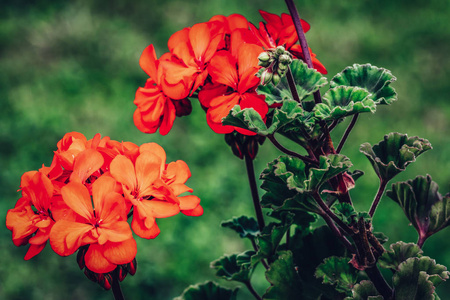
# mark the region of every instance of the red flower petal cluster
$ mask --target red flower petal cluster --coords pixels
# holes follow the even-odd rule
[[[80,133],[73,132],[67,134],[59,141],[50,167],[43,166],[40,170],[27,172],[22,176],[21,185],[22,196],[17,202],[14,208],[8,211],[6,221],[7,228],[12,231],[12,239],[16,246],[31,244],[25,258],[29,259],[42,251],[48,240],[53,250],[59,255],[69,256],[78,250],[82,251],[82,261],[78,263],[92,273],[109,273],[121,265],[121,270],[135,266],[133,262],[137,252],[136,244],[131,231],[144,238],[154,238],[160,233],[154,219],[169,217],[181,212],[190,216],[200,216],[203,212],[199,198],[193,195],[183,196],[184,192],[193,192],[185,184],[190,175],[189,167],[182,160],[166,164],[166,156],[163,148],[153,142],[139,146],[129,142],[119,142],[111,140],[107,137],[101,138],[99,134],[89,141]],[[127,221],[128,216],[133,216],[131,229]]]
[[[235,130],[245,135],[255,135],[252,132],[231,126],[223,126],[221,121],[236,104],[244,108],[254,108],[264,120],[269,109],[262,96],[257,95],[255,91],[260,81],[255,75],[259,69],[257,56],[266,49],[283,45],[298,58],[303,58],[302,50],[297,43],[298,39],[294,25],[290,15],[284,14],[280,16],[261,11],[260,12],[266,23],[261,22],[258,28],[240,15],[234,14],[228,17],[216,15],[207,22],[196,24],[190,28],[185,28],[172,35],[168,42],[169,51],[157,59],[153,45],[148,46],[141,55],[140,66],[150,77],[144,87],[138,88],[134,102],[137,108],[134,114],[134,122],[138,129],[146,133],[154,133],[159,127],[159,132],[164,135],[168,133],[172,127],[176,116],[188,115],[191,111],[190,97],[198,91],[198,99],[205,110],[207,123],[215,133],[229,133]],[[320,72],[326,74],[326,68],[315,58],[315,54],[311,53],[314,67]],[[309,30],[309,24],[301,20],[305,32]]]

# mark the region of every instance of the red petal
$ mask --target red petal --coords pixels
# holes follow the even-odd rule
[[[136,241],[132,238],[128,239],[128,240],[118,243],[109,242],[104,245],[104,249],[103,256],[107,259],[112,263],[117,265],[126,264],[132,261],[135,257],[137,253],[137,248]]]
[[[117,265],[112,263],[106,259],[103,253],[105,248],[97,244],[91,244],[89,248],[86,253],[85,258],[86,267],[90,270],[96,273],[107,273],[113,271]]]
[[[83,184],[75,182],[71,182],[64,186],[61,190],[62,196],[65,203],[73,210],[78,214],[87,220],[90,220],[93,216],[93,211],[90,194],[88,190]]]

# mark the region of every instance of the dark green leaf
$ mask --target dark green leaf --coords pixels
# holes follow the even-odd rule
[[[321,294],[326,299],[342,299],[342,294],[337,292],[335,288],[327,284],[323,284],[321,280],[314,276],[315,269],[327,258],[331,256],[337,256],[342,257],[346,255],[345,249],[339,240],[331,231],[328,226],[322,226],[317,228],[312,232],[306,232],[300,229],[296,230],[290,241],[289,248],[292,252],[294,256],[294,263],[298,268],[298,272],[304,287],[303,294],[303,298],[299,297],[299,299],[317,299]]]
[[[301,294],[301,284],[300,279],[295,269],[292,252],[288,251],[280,252],[277,258],[270,266],[270,268],[266,272],[266,278],[271,284],[262,299],[269,300],[292,299],[298,299]]]
[[[372,99],[370,99],[368,91],[358,87],[338,86],[327,91],[323,97],[323,102],[316,105],[314,109],[315,115],[318,118],[324,120],[335,120],[358,113],[369,112],[376,112],[376,105]]]
[[[182,295],[173,300],[236,300],[238,288],[233,290],[219,286],[216,282],[209,281],[202,284],[192,285],[185,289]]]
[[[286,213],[286,219],[281,224],[277,223],[271,223],[263,229],[260,235],[256,239],[258,247],[258,251],[256,255],[252,259],[252,263],[254,264],[261,259],[266,258],[270,260],[276,253],[278,247],[281,241],[287,230],[291,225],[293,221],[292,216]]]
[[[248,251],[238,256],[237,254],[223,256],[217,260],[211,262],[211,268],[216,269],[216,276],[221,277],[227,280],[231,280],[241,282],[249,282],[254,269],[251,266],[250,262],[251,258],[255,253],[254,251]]]
[[[354,267],[349,264],[349,259],[344,257],[340,257],[332,256],[333,257],[326,258],[323,263],[318,266],[314,275],[318,278],[322,278],[324,284],[336,285],[336,290],[340,292],[348,293],[352,290],[357,281],[357,271]]]
[[[257,221],[254,218],[248,217],[244,215],[238,218],[233,218],[233,219],[222,222],[221,225],[223,227],[229,228],[237,232],[241,238],[245,238],[254,239],[259,233],[259,229]]]
[[[290,66],[296,87],[300,100],[302,100],[316,91],[321,87],[327,84],[327,79],[314,69],[308,68],[306,64],[300,60],[294,60]],[[285,100],[294,100],[287,81],[286,77],[283,77],[280,83],[276,86],[269,84],[265,86],[260,85],[257,89],[257,93],[265,96],[266,102],[270,106],[276,103],[280,103]]]
[[[389,70],[366,64],[362,65],[358,64],[354,64],[353,66],[348,67],[334,77],[333,78],[330,84],[331,88],[338,86],[353,86],[363,88],[367,90],[371,94],[370,98],[375,101],[376,104],[390,104],[397,99],[396,91],[388,85],[396,80]]]
[[[389,239],[384,233],[380,232],[373,232],[373,234],[380,243],[382,244],[386,243]]]
[[[393,184],[392,189],[387,192],[388,196],[400,205],[409,220],[419,233],[419,241],[424,242],[426,238],[450,225],[450,195],[442,196],[438,191],[438,185],[432,179],[430,175],[425,176],[417,176],[414,180],[410,180]]]
[[[431,145],[427,140],[416,137],[409,137],[405,134],[395,133],[391,133],[384,136],[384,140],[380,142],[372,147],[368,142],[361,145],[360,150],[370,161],[378,176],[381,180],[388,181],[400,172],[405,170],[408,165],[416,160],[419,155],[428,150],[432,149]]]
[[[317,216],[316,214],[312,214],[305,211],[297,210],[293,210],[287,211],[280,210],[276,211],[271,211],[268,215],[276,219],[281,220],[285,219],[284,214],[291,214],[293,219],[293,224],[300,226],[303,230],[307,230],[310,226],[310,224],[315,222],[317,220]]]
[[[409,258],[414,257],[420,257],[423,252],[417,244],[411,243],[406,243],[402,241],[398,242],[390,245],[390,250],[385,252],[379,259],[379,263],[381,267],[386,268],[391,268],[395,270],[397,269],[398,265],[405,261]]]
[[[363,280],[358,284],[356,284],[352,291],[352,297],[348,297],[344,300],[384,300],[383,296],[380,295],[375,287],[372,282],[367,280]]]
[[[228,115],[222,120],[223,125],[229,125],[237,127],[242,128],[255,132],[266,132],[267,128],[261,116],[255,109],[251,108],[241,109],[239,105],[235,105],[230,111]]]
[[[436,286],[449,278],[449,272],[446,271],[446,267],[441,265],[436,264],[434,260],[428,257],[423,257],[417,258],[410,258],[399,265],[397,271],[393,277],[393,282],[397,299],[426,300],[433,300],[434,296],[433,294]]]

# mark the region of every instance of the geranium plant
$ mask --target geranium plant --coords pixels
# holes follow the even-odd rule
[[[373,227],[376,209],[390,182],[420,155],[432,148],[428,140],[399,133],[388,133],[377,145],[363,144],[359,149],[369,160],[379,179],[379,188],[368,211],[356,211],[350,192],[363,172],[352,169],[353,163],[341,151],[360,115],[374,113],[379,105],[391,105],[398,97],[391,85],[396,79],[389,70],[368,64],[353,64],[328,80],[325,67],[310,50],[304,35],[311,26],[300,18],[292,0],[285,0],[290,14],[277,15],[261,11],[264,21],[256,26],[240,15],[218,16],[174,33],[168,40],[169,51],[158,58],[153,44],[144,49],[139,64],[148,76],[145,86],[137,88],[134,102],[137,107],[133,117],[136,127],[145,133],[169,134],[176,118],[191,114],[191,101],[199,101],[206,114],[206,122],[214,132],[224,135],[226,143],[237,157],[244,160],[256,217],[240,216],[223,222],[222,226],[235,231],[241,238],[250,240],[253,247],[242,253],[222,256],[210,264],[217,276],[242,283],[256,299],[439,299],[434,288],[450,277],[446,267],[437,263],[421,250],[427,238],[450,225],[450,195],[442,195],[429,175],[393,184],[385,194],[399,204],[418,233],[417,244],[398,242],[384,246],[388,238]],[[137,246],[135,238],[154,239],[161,233],[155,219],[171,217],[179,213],[198,217],[204,213],[200,200],[186,184],[190,174],[189,167],[181,160],[167,163],[164,149],[156,143],[147,143],[140,146],[130,142],[120,142],[98,135],[88,141],[81,133],[70,132],[58,142],[51,166],[24,173],[20,185],[21,197],[7,215],[6,225],[16,246],[29,245],[26,261],[40,253],[48,241],[52,249],[62,257],[77,253],[78,265],[89,279],[112,291],[116,300],[124,298],[119,284],[128,274],[135,275]],[[178,299],[236,299],[238,290],[225,288],[212,281],[188,287]],[[278,149],[283,154],[269,163],[259,178],[264,193],[260,199],[253,163],[259,148],[264,142]],[[252,286],[252,276],[257,266],[264,268],[268,287],[261,296]],[[352,120],[338,143],[332,140],[330,132],[346,118]],[[288,149],[279,141],[279,136],[289,139],[296,148]],[[318,226],[317,219],[322,219],[326,225]],[[268,216],[264,215],[262,208],[267,208]]]

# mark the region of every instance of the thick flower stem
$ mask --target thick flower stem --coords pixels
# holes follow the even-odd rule
[[[289,86],[291,92],[295,101],[296,101],[302,106],[301,100],[298,93],[297,88],[296,89],[294,78],[291,70],[289,66],[287,70],[286,76]]]
[[[326,214],[328,216],[341,228],[349,235],[353,235],[354,233],[351,228],[335,215],[323,201],[318,192],[316,192],[312,194],[312,195],[315,200]]]
[[[295,27],[299,40],[304,58],[306,63],[309,68],[313,68],[313,64],[312,61],[311,56],[307,42],[301,23],[299,15],[294,3],[293,0],[285,0],[285,1],[287,5]],[[316,91],[314,94],[315,103],[321,103],[322,101],[320,93],[320,91]]]
[[[254,289],[250,282],[251,281],[248,281],[244,282],[244,283],[250,292],[255,298],[255,299],[259,300],[263,300],[262,299]]]
[[[120,285],[118,273],[118,269],[116,269],[113,273],[112,280],[113,278],[112,285],[112,290],[114,297],[115,300],[123,300],[125,299],[122,292]]]
[[[388,182],[388,181],[381,179],[380,180],[380,185],[378,191],[372,204],[369,213],[370,217],[373,217],[382,195],[383,194],[385,189]]]
[[[392,300],[393,298],[393,291],[382,275],[375,263],[373,267],[365,269],[365,271],[369,278],[373,283],[375,287],[378,291],[384,298],[386,300]]]
[[[248,177],[252,195],[253,202],[257,219],[259,230],[262,231],[265,226],[262,210],[259,199],[258,190],[256,182],[253,161],[249,155],[249,154],[245,153],[245,160],[247,172]]]
[[[346,141],[358,118],[359,114],[355,114],[351,122],[347,128],[336,150],[336,153],[340,153],[340,152]]]
[[[422,250],[423,245],[425,242],[427,238],[428,237],[421,235],[419,235],[419,238],[417,244]]]

